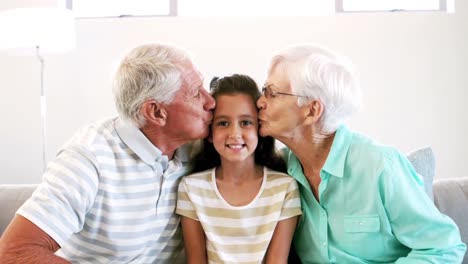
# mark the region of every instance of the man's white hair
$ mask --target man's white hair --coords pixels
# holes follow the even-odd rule
[[[117,110],[121,118],[131,122],[140,128],[144,126],[146,121],[140,111],[142,104],[149,99],[153,99],[158,102],[163,103],[170,103],[174,97],[177,91],[181,88],[184,69],[193,63],[187,51],[177,47],[169,45],[156,43],[154,44],[146,44],[138,46],[130,51],[122,60],[115,74],[113,85],[114,98]]]

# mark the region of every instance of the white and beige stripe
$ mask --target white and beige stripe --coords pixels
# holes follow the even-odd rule
[[[214,168],[210,170],[184,177],[179,186],[177,206],[176,213],[200,221],[207,238],[207,252],[210,263],[262,263],[276,226],[279,221],[301,214],[299,194],[296,181],[291,177],[285,174],[264,168],[264,179],[259,193],[252,202],[244,206],[232,206],[228,204],[217,190]]]

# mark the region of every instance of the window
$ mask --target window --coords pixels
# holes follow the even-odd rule
[[[437,11],[454,12],[454,0],[336,0],[336,12],[361,12],[384,11]]]
[[[331,15],[335,13],[350,12],[401,11],[433,11],[454,12],[454,0],[215,0],[61,0],[68,8],[73,9],[76,17],[116,17],[139,16],[304,16]]]
[[[174,12],[176,11],[174,4],[176,4],[178,0],[102,0],[66,0],[66,6],[74,11],[75,17],[81,18],[86,17],[115,17],[138,16],[173,16],[178,15]]]
[[[181,16],[300,16],[323,15],[329,15],[334,13],[334,2],[329,0],[178,0],[178,14]]]

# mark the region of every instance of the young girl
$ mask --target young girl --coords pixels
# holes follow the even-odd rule
[[[301,213],[297,183],[292,177],[277,171],[285,171],[285,165],[282,159],[275,154],[274,141],[272,137],[258,138],[258,111],[254,102],[261,96],[256,84],[249,76],[235,74],[231,76],[212,80],[210,87],[216,102],[210,137],[204,141],[201,151],[194,159],[194,173],[183,178],[179,186],[177,206],[176,212],[181,216],[181,220],[187,259],[189,263],[287,263],[288,254],[298,217]]]

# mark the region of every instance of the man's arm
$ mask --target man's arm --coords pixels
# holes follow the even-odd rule
[[[288,259],[291,243],[298,219],[298,215],[290,218],[283,220],[278,223],[276,227],[271,241],[267,251],[266,256],[265,263],[269,264],[274,263],[288,263]]]
[[[181,216],[181,221],[184,240],[187,263],[191,263],[200,264],[207,263],[206,241],[204,231],[199,221],[192,219],[188,217]]]
[[[38,264],[43,263],[45,264],[70,263],[54,254],[60,247],[57,242],[41,229],[27,219],[20,215],[16,215],[0,239],[0,259],[2,264],[25,263],[33,263]]]

